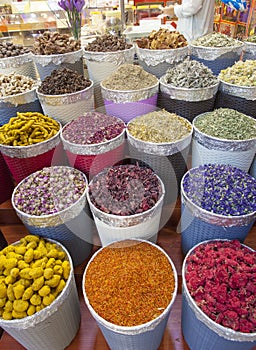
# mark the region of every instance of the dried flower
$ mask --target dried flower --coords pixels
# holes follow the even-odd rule
[[[73,36],[76,40],[79,40],[81,35],[81,21],[82,17],[81,16],[81,12],[85,4],[85,0],[61,0],[57,3],[61,8],[67,12],[68,20],[71,32]]]
[[[191,296],[206,315],[219,324],[225,327],[238,331],[246,333],[252,333],[256,331],[255,298],[256,283],[255,278],[256,252],[243,245],[238,240],[226,241],[214,241],[203,243],[197,246],[186,259],[186,270],[185,274],[186,284]]]
[[[190,169],[185,175],[182,183],[183,189],[188,198],[196,205],[203,209],[216,214],[228,216],[238,216],[253,213],[256,211],[256,179],[241,169],[229,165],[205,164],[198,167]]]

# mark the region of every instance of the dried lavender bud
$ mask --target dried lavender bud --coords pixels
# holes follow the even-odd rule
[[[256,211],[256,179],[240,169],[229,165],[205,164],[195,168],[193,168],[188,171],[184,177],[183,182],[183,188],[186,195],[193,203],[206,211],[221,215],[230,216],[237,216],[249,214]]]
[[[186,119],[179,116],[173,113],[169,113],[168,111],[162,110],[153,112],[137,117],[131,121],[128,125],[128,130],[131,135],[136,138],[145,141],[157,143],[174,142],[183,138],[187,136],[192,130],[192,126]]]
[[[248,60],[244,61],[238,61],[232,66],[220,71],[219,78],[219,79],[224,81],[225,82],[236,85],[241,86],[256,87],[256,60]]]
[[[102,113],[96,112],[91,111],[86,113],[85,115],[77,118],[66,125],[63,130],[62,133],[64,139],[72,143],[79,144],[96,144],[110,140],[116,137],[122,133],[125,127],[125,125],[123,121],[113,116],[109,116]]]
[[[141,67],[137,65],[129,64],[124,64],[116,68],[118,69],[105,79],[102,82],[103,87],[113,90],[120,90],[125,91],[136,90],[153,86],[158,83],[158,79],[153,75],[147,72]]]
[[[58,32],[54,32],[46,31],[44,33],[38,36],[35,40],[32,51],[35,55],[43,55],[62,54],[70,52],[79,51],[77,50],[81,49],[80,41],[75,39],[71,37],[67,34],[62,34]]]
[[[167,70],[164,79],[165,82],[176,87],[191,88],[203,88],[207,87],[212,86],[218,83],[218,79],[208,67],[201,63],[195,60],[186,59],[182,62]]]
[[[114,35],[108,34],[107,34],[100,36],[96,37],[96,39],[89,43],[87,45],[84,49],[87,51],[100,52],[111,52],[123,50],[128,49],[132,47],[132,45],[126,42],[124,37],[119,37]]]
[[[256,120],[244,114],[232,109],[226,108],[220,108],[210,112],[208,112],[202,115],[197,117],[194,121],[194,126],[200,131],[210,136],[222,139],[235,140],[244,140],[249,139],[256,138]]]
[[[91,85],[91,81],[87,78],[77,72],[67,68],[62,68],[57,70],[53,70],[50,75],[45,78],[41,83],[38,89],[39,92],[48,95],[57,95],[71,93],[83,90]]]
[[[227,47],[232,46],[236,47],[237,46],[241,46],[241,42],[227,35],[218,32],[214,32],[205,35],[191,42],[191,44],[196,46],[213,47]]]
[[[96,175],[92,180],[89,186],[89,194],[92,204],[103,212],[116,215],[127,216],[141,213],[148,210],[154,206],[159,199],[162,193],[162,189],[159,180],[153,171],[148,168],[143,168],[137,165],[122,165],[109,168]]]
[[[158,31],[154,30],[150,33],[148,37],[144,37],[136,40],[137,45],[141,48],[152,49],[174,49],[186,46],[188,45],[188,43],[183,35],[177,31],[169,31],[168,29],[160,28]]]
[[[13,196],[13,201],[17,209],[23,212],[31,215],[40,216],[52,214],[59,212],[69,207],[80,199],[86,188],[86,178],[81,172],[71,167],[59,166],[54,166],[52,167],[44,168],[32,174],[19,184],[14,191]]]
[[[10,42],[2,42],[4,43],[0,43],[0,58],[4,58],[17,56],[25,54],[30,52],[30,49],[22,46],[23,45],[16,45]]]

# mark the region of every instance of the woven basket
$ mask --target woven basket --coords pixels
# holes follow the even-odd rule
[[[0,154],[0,204],[11,198],[12,193],[14,188],[14,184],[9,170],[7,166],[1,153]]]
[[[14,198],[15,194],[22,182],[13,190],[12,203],[17,215],[21,220],[31,234],[38,235],[47,238],[54,239],[64,245],[71,255],[74,265],[77,265],[81,263],[91,254],[93,237],[92,236],[92,230],[93,224],[86,197],[87,187],[80,199],[69,207],[56,213],[42,216],[30,215],[19,210],[14,203]],[[87,182],[86,176],[83,174],[86,184]]]
[[[256,156],[255,156],[250,169],[250,173],[255,179],[256,177]]]
[[[102,246],[106,246],[108,244],[117,240],[132,239],[141,239],[148,240],[154,243],[156,243],[158,235],[161,215],[165,192],[164,185],[160,178],[158,178],[162,188],[162,194],[161,196],[153,207],[145,212],[128,216],[115,215],[106,213],[96,208],[90,199],[89,193],[87,193],[87,198],[97,229]]]
[[[104,101],[105,108],[108,115],[113,115],[120,118],[126,123],[136,117],[140,115],[146,114],[155,110],[157,104],[157,100],[159,87],[159,81],[155,85],[145,88],[138,90],[122,91],[116,90],[112,90],[108,89],[101,85],[101,90]]]
[[[248,42],[244,42],[243,55],[243,61],[248,60],[255,60],[256,58],[256,43]]]
[[[194,204],[187,196],[183,187],[183,179],[181,182],[181,200],[182,204],[181,209],[181,241],[183,253],[185,254],[194,246],[202,241],[216,239],[237,239],[242,242],[244,241],[252,227],[256,219],[256,212],[247,215],[235,216],[229,216],[219,215],[205,210]]]
[[[171,207],[175,205],[177,199],[180,193],[180,182],[187,169],[189,151],[193,130],[191,125],[191,131],[187,136],[182,139],[172,143],[157,143],[147,142],[134,138],[129,132],[129,130],[127,126],[127,137],[129,149],[129,153],[131,157],[137,160],[143,161],[143,163],[150,167],[160,178],[163,182],[165,188],[164,207],[167,206]],[[171,215],[170,209],[167,213],[163,210],[161,221],[161,228],[168,221]]]
[[[188,55],[188,46],[183,47],[175,49],[171,49],[157,50],[140,48],[136,44],[136,52],[138,59],[138,64],[146,71],[151,74],[155,75],[158,79],[165,74],[168,69],[172,67],[176,64],[182,62]]]
[[[0,125],[8,123],[10,118],[16,116],[17,112],[36,112],[43,113],[41,105],[37,97],[36,91],[36,87],[31,90],[21,93],[4,97],[0,97]]]
[[[43,110],[45,114],[61,122],[62,125],[64,125],[70,121],[94,109],[94,86],[91,80],[91,85],[83,90],[72,93],[57,95],[48,95],[40,93],[37,89],[37,94]]]
[[[75,144],[68,141],[63,137],[64,128],[61,134],[61,138],[63,145],[65,151],[70,165],[79,170],[85,173],[88,179],[90,179],[101,171],[105,168],[109,167],[114,165],[122,160],[124,156],[125,144],[125,129],[123,129],[122,133],[113,139],[97,144],[89,144],[87,145]]]
[[[196,167],[200,165],[209,163],[214,164],[228,164],[236,167],[248,172],[254,157],[256,150],[256,138],[244,140],[230,140],[213,137],[206,134],[200,131],[195,125],[197,118],[203,118],[204,114],[203,114],[196,117],[193,121],[193,128],[194,130],[192,142],[192,167]]]
[[[256,341],[256,333],[245,333],[237,332],[229,328],[223,327],[212,320],[199,308],[189,292],[187,287],[185,278],[186,266],[186,260],[193,251],[194,247],[187,254],[184,260],[182,270],[182,282],[183,286],[182,295],[182,329],[183,335],[190,349],[203,350],[207,349],[210,350],[250,350],[254,349]]]
[[[238,111],[242,113],[246,114],[256,119],[256,87],[239,86],[235,85],[222,81],[220,81],[219,90],[217,94],[214,108],[222,108],[220,107],[229,108],[234,108]]]
[[[121,65],[127,63],[132,64],[134,60],[135,48],[133,45],[130,49],[122,50],[111,52],[97,52],[87,51],[83,48],[83,53],[88,71],[89,78],[94,82],[95,109],[104,106],[104,102],[102,97],[100,83],[112,73]]]
[[[32,57],[37,69],[39,75],[42,82],[47,76],[50,76],[53,70],[63,68],[67,68],[77,72],[82,75],[84,75],[83,58],[83,52],[81,48],[80,50],[66,53],[62,54],[42,55],[38,55],[32,54]]]
[[[17,74],[27,76],[35,80],[37,79],[37,72],[36,67],[34,63],[33,58],[31,53],[27,53],[22,55],[10,57],[2,58],[0,60],[0,74],[9,74],[13,72]]]
[[[0,144],[0,150],[7,165],[15,181],[18,183],[26,177],[36,171],[41,169],[52,165],[53,159],[57,158],[53,156],[58,150],[58,146],[61,142],[60,137],[61,125],[60,129],[56,135],[45,141],[35,144],[27,146],[9,146]]]
[[[176,298],[177,292],[178,281],[176,269],[170,257],[165,253],[163,249],[156,245],[149,242],[151,244],[162,252],[168,259],[172,267],[175,280],[175,288],[172,299],[167,307],[160,316],[151,321],[137,326],[131,327],[119,326],[109,322],[104,319],[97,313],[95,311],[91,305],[86,294],[85,288],[83,286],[83,294],[85,302],[91,314],[96,321],[98,326],[101,330],[110,348],[113,350],[127,349],[132,350],[156,350],[159,348],[173,304]],[[95,257],[103,248],[102,248],[96,252],[88,263],[83,275],[83,281],[82,285],[85,286],[86,273],[89,266]],[[139,242],[143,242],[143,240],[138,240]]]
[[[164,76],[160,78],[160,91],[158,101],[158,106],[163,109],[166,109],[168,112],[177,114],[187,119],[192,122],[195,117],[200,114],[210,111],[214,109],[215,100],[218,89],[219,83],[209,87],[205,88],[198,88],[192,89],[175,87],[165,82],[165,78]]]
[[[234,65],[233,64],[237,61],[239,61],[242,53],[244,44],[241,41],[239,45],[235,46],[217,47],[209,47],[190,45],[190,57],[192,60],[196,60],[200,62],[212,70],[213,74],[218,75],[220,71]]]
[[[80,307],[77,289],[75,281],[72,261],[68,252],[60,243],[53,240],[48,240],[53,243],[54,243],[62,249],[66,254],[71,267],[70,275],[62,292],[50,305],[32,315],[22,319],[4,320],[0,318],[0,326],[24,347],[29,350],[62,350],[68,346],[75,336],[79,328],[81,316]]]

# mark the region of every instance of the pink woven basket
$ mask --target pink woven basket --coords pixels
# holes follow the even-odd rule
[[[81,171],[90,179],[97,174],[103,170],[104,168],[112,166],[120,162],[123,158],[125,143],[123,143],[116,148],[104,153],[95,155],[80,155],[72,153],[66,149],[66,152],[70,165],[77,169]]]
[[[11,198],[12,193],[14,188],[14,184],[9,170],[7,166],[1,153],[0,154],[0,204]]]

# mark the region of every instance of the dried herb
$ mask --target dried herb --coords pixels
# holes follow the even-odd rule
[[[70,142],[77,144],[94,144],[104,142],[112,139],[116,137],[122,133],[125,127],[125,125],[123,121],[113,116],[109,116],[102,113],[91,111],[93,112],[88,112],[83,116],[77,118],[66,125],[63,130],[63,135],[64,139]]]
[[[216,214],[228,216],[239,216],[254,213],[256,210],[256,179],[254,178],[244,171],[233,166],[221,164],[204,164],[190,170],[185,174],[182,185],[185,193],[190,200],[196,205],[203,209]]]
[[[169,113],[168,111],[162,110],[160,111],[150,112],[150,113],[137,117],[130,122],[128,126],[128,130],[131,135],[136,138],[145,141],[157,143],[174,142],[183,138],[187,136],[191,131],[192,127],[190,123],[185,119],[173,113]]]
[[[256,252],[244,247],[239,241],[236,240],[232,241],[214,241],[201,244],[193,250],[186,260],[186,272],[185,276],[188,289],[199,308],[216,323],[239,332],[250,333],[256,332],[255,305],[256,286],[255,279]]]
[[[96,37],[92,42],[88,43],[84,49],[87,51],[100,52],[113,52],[117,51],[124,50],[131,48],[132,46],[131,44],[127,43],[124,37],[119,37],[115,35],[109,34],[104,34],[104,35]]]
[[[168,69],[164,77],[164,81],[168,84],[172,85],[176,87],[191,88],[202,88],[212,86],[218,83],[218,79],[208,67],[201,63],[195,60],[187,59],[182,62]]]
[[[148,243],[129,240],[114,243],[102,249],[90,263],[86,272],[85,281],[85,289],[89,302],[97,313],[106,320],[115,324],[123,326],[134,326],[145,323],[154,319],[160,315],[166,308],[172,299],[175,286],[175,281],[172,267],[167,257],[157,248]]]
[[[194,126],[201,132],[214,137],[222,139],[235,140],[244,140],[249,139],[256,138],[256,120],[244,114],[232,109],[226,108],[220,108],[210,112],[209,112],[197,117],[194,121]]]
[[[144,69],[137,65],[129,64],[124,64],[119,66],[116,71],[112,73],[112,74],[102,81],[102,85],[106,88],[113,90],[120,90],[125,91],[136,90],[153,86],[158,83],[158,79],[154,75],[147,72]]]
[[[13,200],[16,208],[25,213],[32,215],[40,216],[47,215],[59,212],[69,207],[81,198],[86,188],[86,180],[82,173],[74,168],[63,166],[54,166],[52,167],[44,168],[32,174],[17,186],[13,194]]]
[[[158,178],[152,170],[148,168],[144,168],[137,165],[118,165],[104,170],[93,178],[90,184],[89,189],[90,200],[97,208],[106,213],[125,216],[141,213],[148,210],[154,206],[159,199],[162,193],[161,185]]]
[[[221,81],[222,80],[225,82],[235,85],[241,86],[256,87],[256,60],[247,60],[245,61],[238,61],[232,66],[220,71],[219,77]]]
[[[214,32],[205,35],[193,41],[192,42],[191,44],[196,46],[213,47],[227,47],[232,46],[236,47],[237,46],[241,46],[241,42],[227,35],[218,32]]]
[[[185,37],[180,33],[176,31],[169,31],[168,29],[160,28],[158,31],[154,30],[150,33],[148,37],[144,37],[136,40],[138,47],[142,48],[159,50],[160,49],[174,49],[186,46],[188,45],[188,43]]]
[[[256,43],[256,34],[249,36],[245,41],[247,42]]]

